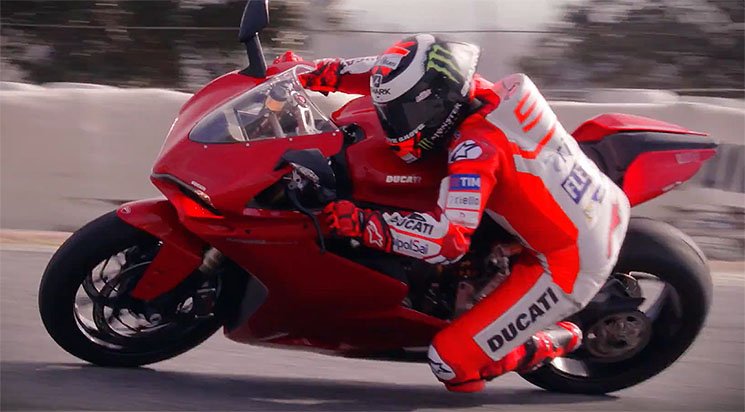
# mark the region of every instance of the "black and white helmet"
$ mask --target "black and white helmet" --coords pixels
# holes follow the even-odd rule
[[[473,80],[480,52],[479,47],[468,43],[444,41],[429,34],[421,34],[401,40],[385,51],[376,61],[371,73],[371,96],[391,148],[406,162],[412,162],[420,158],[424,152],[446,144],[461,121],[466,117],[473,95]]]

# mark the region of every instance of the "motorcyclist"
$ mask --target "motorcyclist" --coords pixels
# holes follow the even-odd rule
[[[370,95],[391,148],[404,161],[413,162],[433,151],[448,149],[448,175],[442,182],[436,211],[386,213],[359,208],[349,201],[335,201],[325,208],[330,227],[340,235],[357,239],[368,247],[421,259],[434,264],[456,263],[469,249],[470,238],[485,213],[518,238],[527,251],[519,257],[510,277],[489,295],[435,336],[428,353],[432,372],[452,391],[470,392],[482,390],[485,381],[510,371],[529,371],[578,348],[583,334],[575,324],[559,321],[583,308],[602,286],[614,266],[627,228],[630,207],[626,195],[585,156],[573,138],[566,132],[532,81],[523,74],[513,74],[493,84],[475,73],[480,50],[473,44],[446,41],[428,34],[420,34],[399,41],[378,57],[317,60],[314,70],[299,76],[305,88],[323,92],[342,92]],[[278,59],[295,59],[291,53]]]

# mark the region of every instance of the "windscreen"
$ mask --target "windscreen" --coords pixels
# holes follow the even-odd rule
[[[297,74],[310,70],[307,66],[297,66],[271,78],[216,109],[199,122],[192,130],[189,137],[192,141],[203,143],[231,143],[317,134],[337,130],[336,126],[315,106],[297,79]]]

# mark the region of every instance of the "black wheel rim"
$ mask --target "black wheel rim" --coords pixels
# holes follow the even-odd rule
[[[675,341],[681,330],[684,315],[680,293],[673,286],[654,275],[642,272],[628,272],[638,282],[645,300],[638,308],[638,313],[619,313],[609,316],[634,323],[636,328],[646,321],[650,331],[638,330],[629,332],[629,342],[639,346],[626,349],[627,353],[612,350],[619,348],[612,344],[605,345],[610,349],[603,353],[603,345],[597,345],[593,348],[586,340],[581,347],[569,356],[555,359],[547,366],[557,373],[567,378],[578,380],[593,380],[613,377],[643,365],[659,354],[671,342]],[[587,340],[588,330],[592,331],[593,325],[583,325],[583,331]],[[645,316],[647,320],[640,320],[638,316]],[[601,323],[608,319],[602,318]]]
[[[108,350],[125,353],[139,353],[148,352],[182,340],[206,320],[192,314],[193,298],[181,291],[178,296],[173,296],[175,308],[173,312],[169,311],[168,316],[158,313],[150,308],[148,302],[139,301],[128,296],[151,262],[157,252],[159,244],[146,243],[121,250],[102,261],[88,271],[75,294],[73,313],[78,328],[89,341]],[[219,293],[220,279],[216,277],[210,287],[214,287]]]

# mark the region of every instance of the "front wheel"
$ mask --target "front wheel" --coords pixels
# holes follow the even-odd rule
[[[626,296],[615,309],[609,309],[610,301],[592,303],[571,319],[579,323],[585,336],[582,347],[565,358],[559,358],[534,372],[523,375],[526,380],[546,390],[570,393],[601,394],[620,390],[640,383],[663,371],[684,353],[693,342],[703,326],[711,304],[713,286],[706,258],[687,235],[666,223],[634,217],[630,222],[628,232],[610,283],[616,283]]]
[[[92,221],[76,232],[59,248],[50,261],[41,280],[39,295],[39,309],[44,326],[50,335],[64,350],[81,359],[102,366],[134,367],[168,359],[195,347],[216,332],[222,324],[219,305],[226,300],[223,291],[231,289],[225,283],[231,279],[222,276],[202,277],[200,272],[196,272],[173,290],[149,302],[140,301],[128,295],[158,251],[160,244],[158,239],[122,221],[113,211]],[[218,303],[212,313],[197,313],[205,290],[214,293]]]

